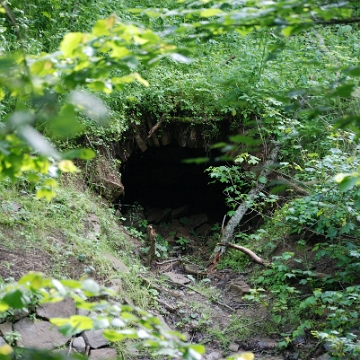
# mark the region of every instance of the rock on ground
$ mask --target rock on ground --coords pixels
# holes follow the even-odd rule
[[[167,272],[162,274],[169,278],[172,282],[176,284],[183,285],[189,283],[191,280],[188,278],[180,274],[175,273],[171,272]]]
[[[57,317],[62,318],[67,318],[76,314],[76,306],[74,301],[70,298],[67,298],[63,300],[63,301],[55,303],[48,303],[41,306],[36,309],[36,315],[44,318],[49,319]]]
[[[81,353],[84,353],[86,349],[86,344],[84,339],[81,335],[80,337],[75,338],[72,343],[72,347],[76,350]]]
[[[104,255],[111,263],[114,270],[117,271],[125,273],[129,273],[130,271],[130,269],[124,264],[119,260],[111,254],[107,253],[104,254]]]
[[[104,349],[92,350],[91,351],[89,358],[91,360],[100,360],[100,359],[104,360],[111,359],[115,359],[117,358],[117,354],[115,349],[109,348],[102,348]]]
[[[212,352],[209,354],[204,356],[204,360],[218,360],[222,358],[222,353],[217,351],[213,352]]]
[[[105,339],[102,334],[103,332],[103,330],[99,329],[100,330],[95,330],[85,331],[84,334],[85,338],[92,349],[96,349],[105,346],[109,344],[108,340]]]
[[[57,347],[65,345],[69,340],[71,336],[63,336],[54,325],[46,321],[38,320],[33,321],[28,318],[25,318],[21,320],[14,324],[14,331],[16,331],[21,335],[21,339],[17,341],[17,345],[21,347],[51,350]]]
[[[0,324],[0,333],[3,337],[4,336],[8,333],[13,331],[13,327],[11,322],[7,321],[7,322]]]

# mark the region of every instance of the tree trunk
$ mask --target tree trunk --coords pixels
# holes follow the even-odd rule
[[[266,184],[257,181],[255,187],[251,189],[245,201],[239,205],[234,215],[232,216],[222,232],[220,241],[221,245],[215,247],[212,257],[211,261],[208,266],[211,271],[215,269],[223,253],[225,253],[227,246],[234,234],[236,228],[249,208],[256,197],[264,188]],[[264,165],[259,177],[266,178],[271,171],[271,166],[276,162],[280,148],[279,145],[276,145],[271,152],[267,160]]]

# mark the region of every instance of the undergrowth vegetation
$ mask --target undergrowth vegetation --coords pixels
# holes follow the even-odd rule
[[[33,251],[40,247],[55,261],[49,275],[61,277],[74,275],[68,265],[76,262],[83,275],[105,280],[113,276],[110,264],[101,257],[105,251],[114,252],[129,266],[135,261],[129,244],[121,238],[112,210],[74,189],[74,182],[61,178],[55,181],[60,171],[75,172],[71,159],[78,157],[89,160],[96,152],[78,149],[85,142],[95,151],[98,146],[109,147],[148,120],[202,124],[207,129],[203,135],[211,145],[218,138],[224,121],[230,123],[230,132],[241,134],[216,145],[233,164],[208,167],[210,181],[219,181],[225,184],[230,217],[239,205],[248,201],[247,193],[259,182],[268,185],[249,203],[248,217],[257,216],[256,228],[246,229],[241,223],[232,242],[260,251],[271,264],[265,268],[256,267],[251,276],[254,287],[247,299],[263,305],[272,314],[266,326],[281,335],[280,348],[288,348],[302,336],[328,343],[328,350],[336,359],[345,356],[356,358],[359,354],[360,253],[359,232],[360,213],[358,123],[360,96],[358,85],[359,31],[357,24],[334,22],[305,24],[301,33],[293,33],[294,27],[269,26],[266,20],[250,32],[245,25],[231,31],[231,20],[215,17],[228,9],[240,10],[244,7],[237,2],[192,2],[186,10],[176,1],[47,1],[35,0],[26,2],[13,0],[4,2],[0,16],[1,59],[0,146],[0,194],[1,208],[0,217],[2,248],[9,250]],[[138,305],[147,309],[151,297],[142,287],[136,273],[143,271],[140,262],[136,262],[124,280]],[[259,168],[275,143],[280,147],[279,163],[268,179],[259,176]],[[242,271],[250,266],[249,258],[233,250],[222,259],[220,266]],[[226,331],[235,334],[241,326],[234,320]],[[66,153],[59,152],[42,139],[40,132]],[[156,249],[162,257],[168,255],[165,241]],[[186,251],[187,239],[180,238],[178,245]],[[331,11],[347,14],[346,10],[333,6]],[[337,18],[335,13],[329,12],[324,21]],[[199,13],[190,11],[203,5],[206,9]],[[96,232],[90,214],[102,231]],[[167,9],[141,11],[147,7]],[[55,171],[53,165],[64,158]],[[1,266],[12,268],[11,261]],[[76,148],[75,152],[66,152],[70,147]],[[228,343],[224,332],[222,342]],[[19,181],[14,186],[9,179]],[[48,203],[38,197],[48,198]]]

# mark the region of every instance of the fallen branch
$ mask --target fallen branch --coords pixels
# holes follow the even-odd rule
[[[179,261],[179,260],[177,257],[176,259],[172,259],[161,262],[157,262],[155,263],[158,267],[159,266],[175,262]]]
[[[301,195],[305,195],[305,196],[309,195],[308,191],[307,191],[300,186],[300,182],[299,185],[295,184],[295,183],[288,180],[281,176],[280,177],[279,175],[278,180],[280,183],[292,188],[295,192]]]
[[[233,237],[235,229],[241,221],[243,217],[259,193],[264,189],[266,181],[261,182],[257,181],[256,185],[250,191],[247,196],[245,201],[240,204],[234,214],[230,219],[226,226],[223,229],[221,236],[221,246],[216,246],[213,253],[211,260],[208,266],[210,272],[211,271],[215,270],[219,261],[221,257],[225,252],[228,244]],[[268,159],[265,163],[261,172],[258,178],[266,179],[271,171],[271,167],[273,166],[277,159],[280,148],[277,144],[271,152]]]
[[[153,134],[160,126],[165,119],[165,112],[160,118],[160,119],[150,130],[148,134],[148,138],[150,138]]]
[[[267,266],[271,266],[271,263],[261,258],[252,251],[250,249],[237,245],[230,243],[225,244],[219,243],[216,245],[221,246],[227,246],[234,249],[238,250],[244,253],[250,257],[253,261],[261,265]]]

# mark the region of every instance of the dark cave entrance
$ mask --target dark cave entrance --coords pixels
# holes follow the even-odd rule
[[[175,209],[186,206],[188,207],[186,216],[205,213],[211,223],[221,222],[228,209],[225,204],[224,184],[207,184],[211,181],[208,174],[203,171],[209,167],[209,162],[200,164],[187,164],[182,160],[207,156],[213,159],[220,154],[216,151],[212,150],[210,154],[205,152],[204,148],[189,148],[172,145],[157,147],[149,147],[145,152],[135,151],[123,165],[121,169],[122,177],[122,182],[125,188],[125,195],[121,200],[123,211],[127,211],[127,207],[137,202],[145,209],[145,213],[154,208],[165,209]],[[219,162],[214,162],[214,166],[220,166]]]

